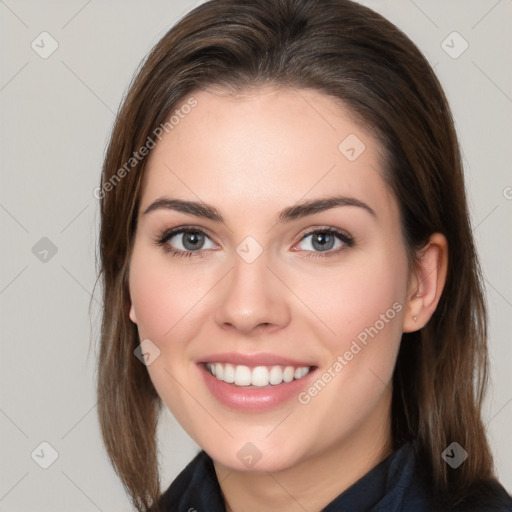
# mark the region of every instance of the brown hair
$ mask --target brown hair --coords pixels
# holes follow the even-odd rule
[[[194,9],[166,34],[153,49],[134,80],[117,117],[105,159],[102,176],[100,253],[104,303],[98,376],[98,411],[103,438],[111,461],[138,510],[145,510],[159,498],[159,487],[156,428],[161,402],[144,367],[133,353],[140,342],[136,327],[129,321],[129,296],[127,277],[136,224],[142,176],[147,158],[133,157],[172,112],[192,91],[218,86],[233,94],[267,84],[278,87],[312,88],[344,103],[361,123],[373,129],[388,155],[383,172],[399,203],[404,241],[410,255],[423,246],[433,232],[445,234],[450,252],[447,280],[439,305],[428,324],[418,332],[404,334],[393,378],[392,429],[394,448],[411,441],[436,500],[448,507],[466,500],[478,483],[493,479],[492,460],[481,418],[481,405],[487,378],[486,315],[479,268],[468,216],[460,152],[449,107],[436,76],[418,49],[401,31],[377,13],[348,0],[211,0]],[[469,457],[456,471],[447,465],[440,454],[454,440],[469,452]]]

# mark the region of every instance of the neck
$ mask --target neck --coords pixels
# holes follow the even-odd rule
[[[302,510],[320,511],[344,491],[372,469],[392,452],[390,417],[391,396],[383,405],[388,414],[382,415],[383,410],[374,412],[364,425],[360,425],[348,436],[339,442],[323,451],[302,459],[293,466],[277,472],[244,472],[234,471],[214,461],[215,468],[225,502],[227,512],[258,512],[262,510],[280,510],[280,512],[294,512]],[[375,421],[379,416],[385,420]]]

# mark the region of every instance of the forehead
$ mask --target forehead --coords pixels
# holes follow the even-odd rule
[[[287,88],[283,89],[260,89],[234,96],[220,91],[197,91],[184,100],[193,98],[197,104],[191,109],[184,109],[179,119],[151,152],[144,177],[141,210],[161,195],[171,195],[182,199],[199,200],[218,206],[232,207],[240,213],[253,211],[261,215],[262,211],[274,211],[303,199],[338,194],[352,196],[375,205],[375,209],[390,207],[390,200],[394,201],[382,177],[382,149],[374,134],[354,121],[348,109],[327,95],[312,90]]]

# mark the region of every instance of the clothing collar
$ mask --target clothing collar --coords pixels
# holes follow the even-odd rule
[[[344,512],[348,511],[369,512],[397,512],[414,510],[420,512],[428,510],[426,494],[421,483],[415,474],[415,458],[411,443],[407,443],[390,455],[342,493],[324,508],[324,512]],[[163,511],[187,512],[207,510],[211,512],[226,512],[212,459],[202,450],[177,478],[163,495],[160,503]],[[344,468],[339,468],[337,472],[342,472]]]

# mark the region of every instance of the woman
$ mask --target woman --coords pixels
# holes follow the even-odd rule
[[[102,174],[100,243],[104,304],[98,386],[100,424],[109,456],[138,510],[220,511],[301,510],[512,510],[512,500],[495,478],[480,411],[486,380],[486,314],[464,192],[463,174],[457,140],[447,102],[433,71],[413,43],[381,15],[348,0],[211,0],[193,10],[155,46],[131,86],[114,127]],[[203,450],[160,497],[155,432],[161,404],[165,404]]]

